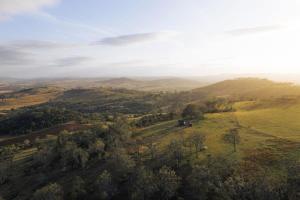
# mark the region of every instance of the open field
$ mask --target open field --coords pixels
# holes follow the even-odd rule
[[[233,145],[226,143],[223,139],[224,135],[232,128],[238,128],[241,139],[240,144],[238,144],[238,150],[236,154],[242,158],[246,158],[253,154],[265,151],[278,156],[289,155],[294,157],[296,156],[300,156],[300,124],[298,123],[300,119],[300,104],[290,105],[287,109],[285,106],[281,107],[276,107],[265,109],[242,110],[241,105],[249,105],[249,102],[239,102],[236,107],[239,108],[236,112],[218,113],[212,114],[206,114],[204,120],[194,123],[192,128],[184,128],[176,127],[177,123],[176,120],[157,124],[146,128],[136,135],[143,137],[144,141],[156,143],[161,147],[166,147],[172,140],[176,140],[188,137],[195,133],[200,133],[206,135],[206,145],[209,147],[205,154],[225,154],[229,155],[233,153]]]
[[[60,93],[60,91],[58,90],[53,89],[53,90],[44,89],[33,93],[22,92],[11,93],[7,93],[7,97],[4,99],[0,100],[0,111],[8,111],[12,109],[14,109],[31,106],[40,104],[45,103],[57,97]]]

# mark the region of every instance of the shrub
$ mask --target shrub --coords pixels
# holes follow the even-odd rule
[[[35,200],[63,200],[63,192],[62,188],[59,184],[55,183],[52,183],[38,190],[34,193],[33,198]]]

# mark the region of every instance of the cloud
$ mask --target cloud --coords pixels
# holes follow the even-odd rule
[[[13,41],[9,43],[9,45],[16,48],[25,49],[48,49],[59,48],[63,47],[68,46],[68,45],[60,43],[50,41],[32,40],[20,40],[16,41]]]
[[[72,57],[68,57],[59,59],[55,61],[55,66],[60,67],[66,67],[78,65],[83,63],[83,62],[91,60],[91,58],[82,56],[74,56]]]
[[[13,16],[24,13],[28,13],[37,11],[44,7],[53,5],[59,2],[61,0],[0,0],[0,21],[2,21],[8,19]]]
[[[283,28],[282,26],[278,25],[274,25],[270,26],[259,26],[246,28],[234,29],[227,31],[224,33],[234,36],[241,36],[254,34],[261,33],[269,32],[273,31],[277,31]]]
[[[18,49],[6,46],[0,46],[0,66],[5,65],[22,65],[29,64],[34,62],[30,57],[31,54],[21,51]]]
[[[165,39],[175,35],[175,32],[153,32],[151,33],[140,33],[128,35],[122,35],[114,37],[108,37],[104,38],[101,40],[94,43],[92,44],[97,45],[101,45],[118,46],[122,46],[140,43],[150,41],[160,40],[161,39]]]
[[[74,28],[79,30],[80,31],[85,31],[93,33],[99,35],[99,34],[106,35],[111,35],[113,31],[111,30],[107,30],[107,28],[101,28],[92,26],[85,23],[81,23],[73,21],[71,21],[67,19],[61,19],[55,16],[43,11],[41,11],[33,13],[38,17],[48,21],[48,22],[59,25],[69,28]]]

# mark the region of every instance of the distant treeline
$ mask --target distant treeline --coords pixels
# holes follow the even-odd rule
[[[136,124],[137,127],[144,127],[152,125],[156,123],[171,120],[173,120],[175,116],[175,114],[171,112],[172,113],[166,113],[152,114],[144,116],[137,120],[135,124]]]

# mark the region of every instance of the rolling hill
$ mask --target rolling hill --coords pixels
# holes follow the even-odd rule
[[[229,97],[235,99],[262,99],[277,98],[285,96],[300,96],[300,87],[290,83],[279,83],[271,81],[266,79],[250,78],[239,78],[241,79],[228,80],[220,82],[207,86],[200,88],[194,89],[189,92],[190,98],[193,100],[206,99],[214,97]]]
[[[8,111],[12,109],[15,109],[25,107],[32,106],[40,104],[45,103],[55,98],[61,94],[63,90],[61,88],[55,87],[46,86],[44,87],[38,87],[23,89],[15,91],[9,91],[5,92],[2,94],[0,94],[0,111]]]
[[[183,91],[192,89],[203,86],[205,84],[204,83],[197,81],[187,79],[179,78],[166,78],[150,80],[144,79],[140,79],[120,78],[114,78],[116,79],[111,79],[107,80],[99,81],[99,85],[103,87],[122,88],[137,90],[148,91]]]
[[[106,170],[111,173],[119,186],[123,185],[124,180],[131,184],[135,177],[149,177],[142,174],[132,175],[144,168],[154,169],[150,174],[160,170],[162,166],[168,166],[185,181],[194,176],[204,173],[193,185],[200,183],[204,180],[210,180],[214,170],[220,170],[226,174],[232,170],[224,161],[234,164],[231,177],[224,179],[225,183],[239,187],[249,183],[252,189],[252,180],[259,185],[261,180],[276,191],[282,187],[286,188],[286,184],[289,179],[289,168],[292,163],[299,161],[300,149],[300,97],[300,87],[285,83],[278,83],[263,79],[245,78],[225,81],[188,91],[175,93],[144,91],[120,88],[113,88],[108,85],[141,85],[139,80],[121,79],[105,80],[105,87],[82,88],[63,90],[58,90],[54,87],[38,87],[23,89],[9,94],[20,105],[19,99],[26,98],[34,98],[59,92],[41,104],[11,111],[0,120],[3,136],[0,137],[0,145],[5,146],[1,153],[9,151],[8,157],[11,161],[13,168],[6,168],[2,176],[6,182],[0,186],[0,193],[7,199],[29,199],[36,190],[52,182],[62,185],[66,195],[70,194],[73,187],[73,178],[79,176],[83,178],[86,188],[91,188],[90,193],[94,193],[93,185],[96,184],[101,170]],[[186,127],[178,126],[177,122],[181,115],[163,121],[159,120],[146,126],[137,127],[134,121],[140,117],[163,112],[162,107],[172,108],[172,104],[185,104],[204,101],[217,97],[229,98],[233,108],[227,111],[207,112],[202,120],[192,120],[192,127]],[[224,139],[233,129],[238,131],[239,141],[235,151],[232,143]],[[128,174],[128,179],[120,179],[119,171],[113,170],[123,168],[123,164],[128,164],[133,171]],[[199,151],[194,151],[194,145],[198,138],[202,138],[204,147]],[[224,176],[217,176],[216,182],[218,186]],[[79,165],[75,162],[84,162],[84,165]],[[243,182],[231,182],[234,180],[243,180]],[[72,131],[58,134],[63,130]],[[192,174],[195,169],[202,170]],[[12,176],[7,171],[17,174]],[[122,151],[114,151],[122,147]],[[202,186],[209,185],[205,181]],[[242,196],[245,190],[241,191]],[[123,193],[119,199],[123,198]],[[127,188],[123,191],[128,192]]]

